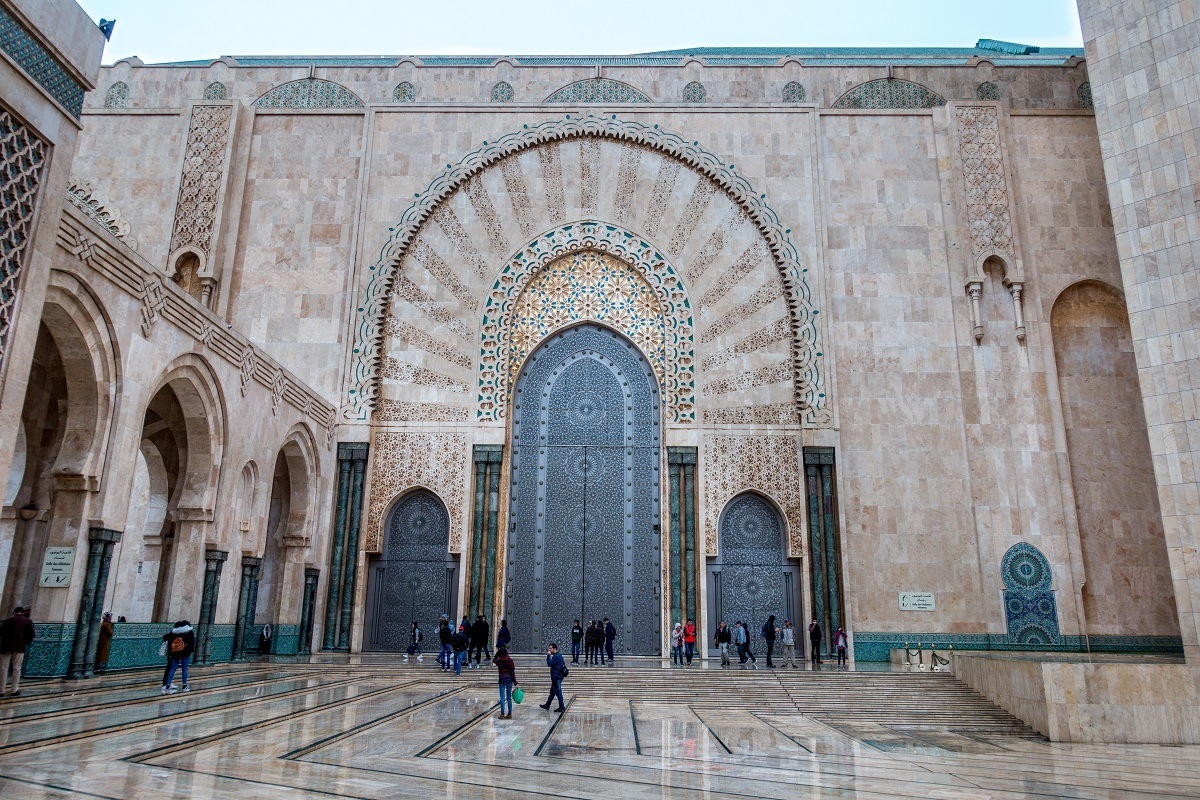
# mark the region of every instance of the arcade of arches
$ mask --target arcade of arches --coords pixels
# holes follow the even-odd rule
[[[827,67],[781,64],[766,70],[792,100],[739,109],[739,85],[689,65],[689,107],[644,102],[609,113],[484,102],[498,75],[464,66],[460,100],[419,107],[408,101],[428,67],[405,62],[406,95],[384,67],[322,68],[321,80],[263,94],[305,77],[287,65],[143,68],[130,60],[106,68],[84,107],[71,191],[52,196],[38,251],[43,287],[24,300],[5,355],[4,435],[11,456],[0,533],[0,603],[29,606],[41,632],[27,664],[33,674],[91,674],[102,612],[119,619],[109,669],[155,664],[163,624],[185,618],[198,625],[201,661],[316,652],[403,651],[413,620],[429,629],[440,614],[509,620],[515,649],[531,652],[565,636],[573,619],[612,618],[621,655],[663,656],[672,622],[695,619],[707,641],[718,622],[746,621],[754,633],[768,616],[849,629],[854,659],[879,662],[918,637],[959,648],[1179,652],[1181,636],[1131,335],[1092,112],[1074,107],[1083,65],[1006,66],[1024,82],[1004,83],[990,63],[908,73],[906,94],[865,88],[831,111],[848,86],[872,86],[869,70]],[[506,77],[510,95],[548,97],[577,80],[565,65],[527,68],[545,87]],[[991,93],[1024,86],[1021,101],[980,100],[975,89],[990,75]],[[907,98],[921,105],[882,112],[859,105]]]

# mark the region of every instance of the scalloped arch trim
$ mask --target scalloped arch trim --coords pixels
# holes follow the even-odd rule
[[[549,103],[648,103],[653,101],[647,95],[631,85],[608,78],[591,78],[569,84],[553,92],[544,102]]]
[[[846,92],[834,103],[833,108],[840,109],[912,109],[929,108],[946,105],[945,99],[925,86],[908,81],[891,78],[882,78],[858,85]]]
[[[544,143],[591,136],[637,143],[672,157],[715,182],[755,225],[769,247],[786,292],[792,335],[791,345],[794,379],[794,399],[806,424],[825,425],[833,420],[820,374],[824,356],[818,351],[818,337],[811,291],[789,232],[761,194],[731,166],[699,146],[699,141],[690,141],[652,125],[621,119],[614,115],[600,117],[590,114],[583,117],[568,115],[511,132],[467,155],[436,177],[414,200],[395,227],[377,262],[369,268],[369,280],[358,307],[348,393],[342,416],[347,421],[367,422],[378,392],[378,374],[383,338],[382,325],[399,263],[418,232],[436,208],[470,178],[504,158]]]
[[[361,108],[365,105],[355,94],[345,87],[330,81],[314,78],[305,78],[276,86],[265,93],[255,101],[254,106],[261,108]]]

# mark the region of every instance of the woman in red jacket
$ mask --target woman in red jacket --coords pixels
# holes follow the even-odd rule
[[[683,638],[687,664],[691,665],[695,649],[696,637],[696,627],[692,619],[688,619],[683,630]]]
[[[506,648],[500,647],[495,652],[492,662],[498,670],[500,709],[499,719],[512,719],[512,695],[514,687],[518,685],[515,676],[515,665]]]

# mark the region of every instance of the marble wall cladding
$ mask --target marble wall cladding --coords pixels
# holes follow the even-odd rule
[[[1050,319],[1086,580],[1085,607],[1090,633],[1105,634],[1138,631],[1148,635],[1177,635],[1179,630],[1161,519],[1130,332],[1122,294],[1106,284],[1086,283],[1070,287],[1057,300]]]
[[[1091,86],[1130,322],[1183,641],[1187,656],[1200,682],[1200,594],[1200,405],[1200,352],[1197,348],[1200,233],[1197,181],[1200,170],[1196,147],[1200,124],[1196,114],[1197,46],[1200,41],[1200,18],[1188,0],[1155,0],[1134,4],[1102,0],[1078,0],[1091,77]]]
[[[352,245],[364,120],[358,115],[316,115],[300,116],[264,114],[256,116],[242,204],[236,262],[241,265],[229,285],[232,323],[333,402],[337,402],[339,372],[342,360],[339,342],[342,329],[347,273],[352,270]]]
[[[1200,744],[1200,705],[1189,668],[1182,664],[1146,663],[1086,663],[997,656],[966,656],[958,652],[953,658],[954,675],[1055,742],[1094,742],[1152,744]]]
[[[73,163],[73,171],[101,191],[129,222],[131,235],[136,239],[138,252],[165,273],[179,184],[180,161],[187,133],[185,116],[181,110],[155,115],[88,115],[85,121],[85,133],[80,138],[79,154]]]

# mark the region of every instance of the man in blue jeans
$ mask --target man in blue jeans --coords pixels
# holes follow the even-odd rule
[[[575,620],[571,632],[571,642],[572,664],[578,664],[584,632],[579,620]]]
[[[438,661],[441,666],[443,672],[447,671],[452,668],[453,649],[451,643],[451,639],[453,632],[450,627],[448,617],[443,614],[439,621],[439,640],[441,648],[438,657]]]
[[[555,710],[558,714],[566,711],[562,692],[561,683],[566,676],[568,671],[563,658],[558,651],[557,644],[551,643],[548,648],[546,662],[550,672],[551,686],[547,702],[539,706],[548,711],[553,700],[557,698],[558,706]]]
[[[451,636],[451,641],[453,664],[455,675],[460,675],[462,663],[467,654],[470,643],[470,638],[468,633],[461,628]]]

